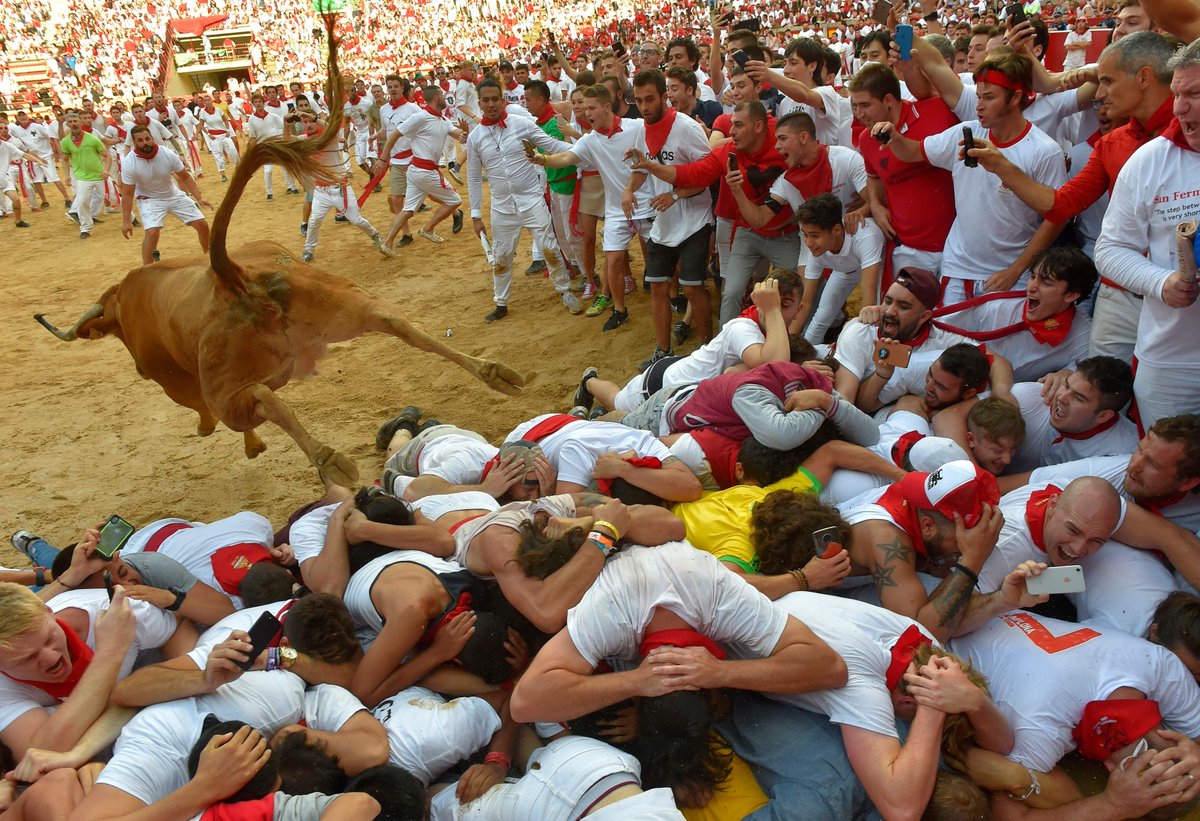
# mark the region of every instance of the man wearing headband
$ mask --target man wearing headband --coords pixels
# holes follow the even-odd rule
[[[1025,119],[1024,110],[1032,103],[1032,61],[1023,54],[1008,53],[985,60],[975,72],[978,101],[975,107],[977,118],[917,142],[898,133],[890,122],[876,123],[871,135],[891,134],[888,145],[897,158],[907,162],[927,161],[953,174],[957,215],[946,240],[941,272],[944,286],[943,304],[952,304],[985,292],[1011,290],[1022,280],[1034,257],[1056,238],[1062,227],[1046,222],[1003,187],[999,180],[981,167],[967,167],[960,157],[965,128],[970,128],[975,139],[988,139],[1010,160],[1030,176],[1056,188],[1067,181],[1063,154],[1056,142]]]

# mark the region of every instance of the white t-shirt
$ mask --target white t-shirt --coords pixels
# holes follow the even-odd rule
[[[459,79],[456,84],[455,93],[456,104],[459,109],[477,117],[481,114],[478,103],[478,93],[474,84],[469,81],[463,79]]]
[[[1084,44],[1091,46],[1091,31],[1080,34],[1074,28],[1067,33],[1065,40],[1066,54],[1063,65],[1064,71],[1081,68],[1087,63],[1087,49],[1077,49],[1071,50],[1071,45]]]
[[[577,606],[568,611],[566,629],[577,651],[593,667],[606,659],[617,670],[631,669],[641,662],[638,646],[657,606],[670,610],[699,632],[727,650],[732,658],[747,659],[768,657],[783,634],[789,614],[723,566],[712,554],[698,550],[685,542],[674,542],[656,547],[631,547],[610,558],[598,578]]]
[[[765,334],[757,322],[747,317],[736,317],[724,325],[719,333],[710,341],[686,357],[666,368],[663,378],[663,386],[696,384],[705,379],[719,376],[729,367],[740,364],[747,349],[752,346],[765,343]]]
[[[1033,769],[1047,773],[1062,757],[1076,746],[1071,734],[1088,702],[1105,699],[1121,687],[1133,687],[1159,703],[1164,725],[1189,737],[1200,735],[1200,689],[1182,662],[1167,649],[1117,631],[1100,632],[1068,622],[1019,611],[993,619],[972,633],[951,639],[948,649],[961,657],[966,657],[988,680],[992,697],[1013,728],[1016,742],[1009,758]]]
[[[814,258],[806,245],[802,244],[797,268],[804,268],[804,278],[811,280],[820,280],[825,268],[840,273],[857,273],[864,269],[881,263],[885,241],[882,231],[878,228],[873,219],[868,218],[853,235],[847,232],[840,251],[831,251]]]
[[[1090,343],[1091,319],[1086,312],[1077,309],[1072,317],[1070,329],[1065,339],[1057,345],[1041,343],[1024,327],[1008,335],[987,342],[987,348],[1008,360],[1013,365],[1015,382],[1034,381],[1051,372],[1065,368],[1073,370],[1078,359],[1087,357]],[[1024,291],[1013,292],[1012,298],[994,299],[964,310],[942,316],[937,321],[952,327],[973,331],[986,331],[1009,327],[1023,321],[1026,300]]]
[[[348,98],[343,106],[344,115],[351,123],[356,131],[370,130],[370,122],[369,111],[374,102],[368,96],[362,96],[356,104]]]
[[[433,440],[423,447],[417,459],[418,473],[422,476],[429,475],[438,477],[453,485],[468,485],[481,483],[483,469],[500,451],[492,445],[470,437],[451,434]]]
[[[197,108],[195,114],[203,128],[210,136],[228,136],[229,126],[223,113],[219,108],[215,108],[210,112],[202,108]]]
[[[252,113],[246,121],[245,128],[246,134],[251,138],[257,140],[283,135],[285,130],[285,121],[277,115],[267,112],[264,116],[260,116],[256,113]]]
[[[402,136],[398,137],[392,148],[392,155],[389,161],[391,166],[407,166],[411,161],[411,143],[407,136],[403,136],[403,128],[408,119],[421,111],[418,105],[402,99],[400,106],[393,106],[390,102],[383,104],[380,108],[380,118],[384,134],[383,139],[385,143],[390,137],[392,130],[402,130]]]
[[[873,351],[878,338],[877,327],[873,325],[864,325],[859,319],[853,319],[845,325],[838,338],[834,352],[835,359],[861,380],[874,372]],[[971,341],[959,335],[933,327],[922,345],[914,347],[913,354],[929,351],[942,351],[954,344]]]
[[[633,148],[645,151],[644,124],[642,120],[621,118],[615,118],[621,129],[609,137],[594,131],[588,132],[579,139],[571,149],[572,153],[598,171],[605,190],[605,220],[626,220],[621,205],[623,193],[631,171],[629,164],[624,158],[626,150]],[[651,196],[647,194],[644,186],[635,195],[634,219],[647,219],[657,215],[650,203]]]
[[[483,748],[500,728],[501,720],[490,704],[478,697],[462,697],[451,700],[424,688],[412,686],[379,703],[371,712],[387,729],[390,762],[412,773],[427,787],[453,766]]]
[[[835,145],[829,147],[828,156],[832,171],[832,185],[830,193],[840,200],[845,210],[860,191],[865,192],[867,183],[867,175],[862,157],[853,149]],[[795,212],[806,198],[787,178],[785,174],[777,177],[770,189],[770,195],[781,202],[786,202]]]
[[[665,211],[658,214],[650,233],[650,239],[659,245],[676,247],[705,226],[713,223],[712,202],[710,191],[706,188],[694,196],[680,199]],[[681,165],[702,159],[711,152],[703,127],[689,117],[677,115],[662,147],[656,156],[649,158],[656,162],[668,165]],[[651,176],[641,187],[649,197],[671,192],[673,185]],[[640,147],[650,156],[644,141]]]
[[[1042,384],[1035,382],[1026,382],[1013,385],[1012,396],[1017,400],[1025,427],[1025,439],[1014,456],[1008,472],[1019,473],[1050,465],[1096,456],[1131,455],[1139,440],[1136,425],[1123,415],[1118,415],[1116,425],[1086,438],[1074,438],[1062,435],[1050,425],[1051,406],[1045,403],[1041,395]]]
[[[617,423],[580,420],[569,424],[538,442],[546,458],[558,471],[558,481],[586,486],[591,482],[597,459],[601,454],[633,451],[638,457],[654,457],[664,462],[671,457],[670,450],[652,434]],[[544,414],[518,426],[506,436],[505,443],[523,439],[532,428],[554,414]]]
[[[839,146],[853,150],[852,126],[853,116],[849,99],[843,97],[831,86],[816,86],[813,90],[822,97],[824,104],[824,111],[804,103],[800,103],[785,95],[775,115],[780,118],[794,111],[803,111],[813,119],[818,142],[828,146]]]
[[[994,142],[989,129],[984,129],[978,121],[971,120],[924,139],[921,153],[930,164],[950,171],[953,178],[957,216],[946,239],[942,261],[942,276],[981,281],[1014,263],[1043,221],[1037,213],[1026,206],[992,174],[980,166],[970,168],[957,158],[964,127],[970,127],[974,135]],[[1060,188],[1066,181],[1065,164],[1061,150],[1054,140],[1028,122],[1026,129],[1015,142],[995,145],[1004,156],[1034,180],[1054,188]]]
[[[184,166],[179,156],[172,151],[156,146],[154,156],[148,159],[133,150],[125,158],[121,167],[122,184],[135,185],[135,196],[139,199],[169,199],[182,194],[174,179],[174,174],[184,170]]]
[[[292,549],[303,574],[303,565],[309,560],[319,555],[324,546],[329,519],[340,504],[334,503],[311,510],[293,522],[289,530]]]
[[[411,143],[414,158],[418,158],[434,162],[441,154],[447,135],[454,126],[443,118],[435,115],[424,109],[420,109],[406,120],[401,128],[403,133]]]
[[[149,119],[143,125],[148,128],[155,143],[160,146],[166,146],[173,136],[170,130],[155,119]],[[122,130],[124,132],[123,143],[127,151],[132,151],[133,143],[133,135],[131,130],[136,124],[132,121],[124,124]]]
[[[27,128],[22,128],[14,122],[10,123],[10,133],[25,143],[29,152],[43,159],[50,159],[53,155],[52,141],[56,142],[50,127],[32,120],[30,120]]]

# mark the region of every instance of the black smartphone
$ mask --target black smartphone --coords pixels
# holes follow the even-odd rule
[[[612,50],[618,58],[624,57],[626,53],[626,49],[622,42],[618,40],[613,42]]]
[[[882,145],[886,145],[890,142],[891,135],[891,131],[872,132],[872,137]]]
[[[248,654],[248,660],[237,665],[244,671],[250,669],[259,655],[266,649],[282,630],[282,624],[273,613],[268,611],[262,613],[248,632],[252,648]]]
[[[748,18],[737,23],[733,26],[733,30],[746,30],[758,33],[761,29],[761,22],[760,18],[755,17],[751,18]]]
[[[113,580],[110,572],[106,570],[103,574],[103,578],[108,597],[109,602],[112,602],[115,592]]]
[[[967,153],[975,147],[972,130],[967,126],[963,126],[964,157],[964,166],[973,168],[978,166],[978,159]]]
[[[880,25],[886,25],[890,15],[892,5],[891,0],[875,0],[872,12],[872,19]]]
[[[1006,7],[1005,13],[1012,28],[1026,21],[1028,16],[1025,13],[1023,3],[1017,2]]]
[[[732,59],[744,70],[750,58],[743,50],[739,49],[732,52],[731,55]]]
[[[727,166],[729,171],[732,172],[738,170],[738,163],[736,157],[732,151],[728,154],[727,161]]]
[[[119,515],[112,514],[100,529],[100,538],[95,552],[108,560],[125,545],[136,529]]]

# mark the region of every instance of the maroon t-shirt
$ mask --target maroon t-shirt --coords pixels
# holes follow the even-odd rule
[[[923,161],[911,163],[898,160],[889,148],[871,137],[865,130],[858,138],[858,148],[864,160],[868,175],[878,178],[884,185],[893,228],[901,244],[917,250],[941,252],[956,215],[951,173]],[[959,120],[941,99],[935,97],[913,103],[903,101],[898,131],[906,137],[919,142],[928,136],[940,133],[957,124]]]

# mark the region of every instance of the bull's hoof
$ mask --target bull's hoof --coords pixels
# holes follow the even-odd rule
[[[357,486],[359,479],[359,474],[357,466],[350,458],[328,446],[322,446],[318,449],[314,462],[322,479],[342,487],[353,488]]]
[[[508,366],[488,360],[482,360],[478,372],[479,378],[492,389],[510,396],[519,395],[525,384],[525,380],[523,376]]]
[[[244,450],[245,454],[248,459],[253,459],[267,450],[266,444],[252,431],[246,431],[244,434]]]

